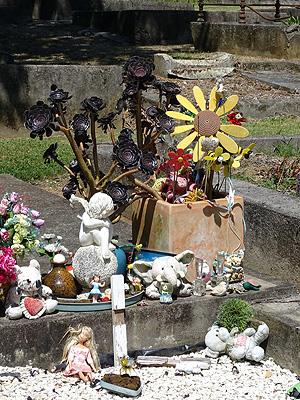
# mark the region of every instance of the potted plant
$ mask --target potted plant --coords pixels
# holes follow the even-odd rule
[[[241,150],[231,137],[247,137],[248,131],[240,125],[244,118],[232,111],[239,98],[233,95],[227,98],[221,82],[213,89],[208,103],[199,87],[194,88],[195,105],[180,94],[180,88],[176,83],[157,80],[153,74],[155,67],[152,60],[133,56],[123,67],[123,95],[117,102],[115,110],[100,117],[100,113],[105,107],[104,101],[96,96],[81,101],[82,110],[67,122],[65,115],[67,102],[70,98],[69,93],[52,85],[48,105],[41,100],[25,112],[25,127],[31,131],[31,138],[50,136],[53,130],[63,132],[71,145],[75,158],[69,165],[63,164],[57,153],[57,144],[52,144],[44,154],[45,162],[55,161],[68,171],[70,179],[63,189],[64,196],[68,199],[77,191],[87,200],[94,194],[103,191],[112,197],[115,207],[110,219],[115,223],[129,205],[133,205],[133,241],[160,250],[175,253],[188,249],[195,251],[196,256],[212,262],[217,252],[223,250],[232,253],[243,246],[243,199],[235,195],[231,189],[228,196],[221,192],[219,183],[214,184],[214,176],[222,171],[230,183],[230,170],[239,166],[241,158],[249,155],[254,145]],[[108,171],[103,171],[98,158],[96,128],[97,121],[104,132],[109,132],[113,148],[112,163]],[[157,105],[145,108],[142,94],[150,89],[157,92]],[[116,138],[114,122],[118,115],[122,116],[123,128]],[[124,182],[127,178],[136,188],[130,194]],[[158,150],[162,143],[168,150],[169,160]],[[182,134],[188,131],[188,136],[179,141],[173,135]],[[175,119],[185,121],[184,125],[175,126]],[[220,121],[225,115],[225,121]]]

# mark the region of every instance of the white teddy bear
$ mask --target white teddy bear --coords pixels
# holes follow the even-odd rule
[[[21,318],[24,314],[25,318],[34,319],[38,318],[45,313],[53,313],[57,306],[58,302],[50,297],[52,295],[52,291],[48,286],[42,285],[42,281],[39,262],[31,259],[29,267],[23,267],[15,266],[17,274],[16,286],[13,286],[9,291],[6,298],[5,309],[6,309],[5,314],[10,319],[16,319]]]
[[[263,348],[259,346],[269,335],[269,327],[264,323],[259,325],[257,331],[253,328],[249,328],[240,334],[238,334],[238,328],[233,328],[230,334],[226,328],[217,326],[212,326],[205,337],[205,343],[207,347],[205,350],[205,355],[212,358],[216,358],[222,354],[226,354],[234,360],[238,360],[245,359],[258,362],[262,360],[264,356],[264,352]]]

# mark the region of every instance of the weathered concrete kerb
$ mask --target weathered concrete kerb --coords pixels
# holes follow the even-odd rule
[[[276,209],[268,210],[268,200],[272,201],[271,190],[255,196],[255,190],[260,191],[256,186],[250,184],[250,190],[235,183],[237,193],[245,196],[245,215],[248,226],[245,243],[246,247],[246,277],[256,279],[262,286],[260,290],[247,292],[237,296],[253,305],[256,318],[267,322],[270,326],[270,336],[267,348],[267,355],[273,357],[278,364],[300,374],[299,353],[294,350],[300,347],[299,338],[300,315],[299,304],[299,293],[295,285],[286,280],[297,281],[298,255],[297,239],[290,248],[289,243],[296,227],[287,225],[282,229],[281,224],[284,218],[281,213],[290,207],[290,217],[292,221],[292,213],[300,215],[295,205],[288,204],[287,195]],[[63,345],[59,342],[67,328],[82,323],[91,326],[95,331],[99,355],[113,352],[111,311],[100,312],[74,313],[60,312],[34,320],[21,319],[16,321],[0,318],[0,364],[9,366],[30,364],[34,366],[51,368],[60,361]],[[157,301],[149,301],[149,307],[138,307],[134,305],[126,308],[126,316],[128,343],[129,350],[167,348],[186,344],[192,345],[203,341],[207,330],[215,320],[217,311],[222,302],[238,295],[229,295],[223,298],[217,298],[207,295],[200,298],[195,296],[176,300],[172,305],[164,306]],[[8,175],[0,175],[0,198],[7,191],[15,191],[22,195],[27,205],[40,211],[46,222],[41,233],[53,233],[63,236],[63,244],[73,251],[79,247],[78,234],[80,221],[75,216],[67,201]],[[131,235],[131,225],[125,222],[119,222],[115,227],[115,233],[119,235],[120,244],[129,243]],[[49,271],[49,261],[45,258],[39,258],[43,272]],[[285,273],[282,281],[273,277]],[[267,225],[268,213],[272,213],[272,219]],[[21,264],[27,265],[28,258]],[[286,257],[282,262],[281,256]]]
[[[47,103],[47,99],[50,93],[52,84],[56,84],[58,88],[62,88],[73,96],[68,102],[68,115],[71,117],[80,111],[80,102],[89,97],[96,96],[103,99],[107,106],[106,108],[107,112],[114,110],[115,105],[122,92],[121,79],[122,81],[121,66],[112,66],[62,65],[3,65],[0,65],[0,126],[1,136],[7,132],[11,133],[12,129],[21,134],[28,136],[28,131],[23,127],[24,121],[23,112],[40,100]]]

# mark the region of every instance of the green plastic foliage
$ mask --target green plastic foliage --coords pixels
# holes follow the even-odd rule
[[[229,332],[234,328],[237,327],[240,333],[241,332],[248,328],[250,323],[249,319],[253,317],[253,312],[251,307],[246,301],[237,299],[230,299],[225,302],[219,309],[217,317],[217,323],[218,325],[226,328]]]

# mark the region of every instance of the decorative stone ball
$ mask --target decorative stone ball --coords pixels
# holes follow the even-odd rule
[[[206,137],[202,139],[201,144],[202,150],[206,152],[213,151],[217,148],[219,144],[219,140],[215,137],[209,138],[210,137]]]
[[[62,254],[59,253],[57,254],[53,257],[53,262],[58,264],[63,263],[66,261],[65,256]]]
[[[84,288],[91,288],[90,282],[92,281],[94,275],[100,275],[100,282],[105,282],[105,286],[109,285],[111,276],[117,273],[118,267],[118,261],[116,256],[110,250],[110,257],[104,260],[101,253],[101,247],[99,246],[89,245],[91,246],[80,247],[76,252],[74,256],[73,263],[73,272],[76,279]]]

